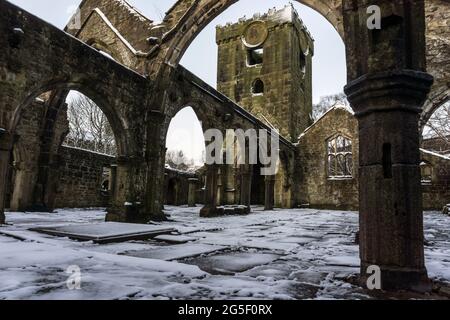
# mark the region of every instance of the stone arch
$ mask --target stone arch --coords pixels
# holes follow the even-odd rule
[[[12,116],[8,125],[9,135],[14,136],[24,114],[28,112],[30,108],[36,107],[36,103],[41,96],[45,98],[41,101],[43,112],[40,126],[38,156],[33,163],[36,168],[35,172],[31,172],[25,167],[30,163],[20,163],[21,167],[18,167],[20,175],[16,173],[14,190],[11,200],[11,208],[21,211],[31,209],[35,209],[43,211],[53,211],[56,203],[58,186],[60,182],[60,172],[59,168],[61,147],[68,130],[63,128],[58,128],[61,117],[66,117],[67,106],[65,102],[67,95],[70,90],[78,91],[95,102],[105,115],[112,128],[117,148],[118,158],[132,156],[135,151],[134,142],[127,131],[125,119],[117,111],[117,100],[110,100],[108,95],[100,88],[87,85],[92,79],[82,79],[75,81],[51,80],[47,82],[38,83],[27,90],[23,90],[23,94],[12,107]],[[15,139],[11,139],[9,147],[13,152],[19,147]],[[24,157],[19,157],[24,152],[16,154],[15,160],[19,161]],[[66,130],[60,133],[61,129]],[[116,200],[113,196],[112,201]],[[123,184],[122,180],[119,185]]]
[[[50,81],[47,83],[39,84],[25,93],[24,97],[18,103],[13,111],[13,115],[9,127],[10,134],[14,134],[16,128],[25,108],[29,107],[35,99],[44,93],[54,91],[61,91],[63,96],[63,101],[70,90],[78,91],[92,100],[93,100],[106,116],[112,128],[115,138],[118,152],[118,156],[129,154],[131,151],[129,150],[133,145],[126,133],[127,123],[123,117],[117,113],[114,103],[108,99],[106,93],[100,92],[91,86],[82,82],[58,81]]]
[[[194,112],[196,116],[202,127],[203,131],[212,128],[211,119],[208,118],[207,113],[204,105],[201,101],[193,100],[188,100],[177,105],[170,107],[167,111],[167,116],[165,128],[165,135],[167,139],[168,128],[171,122],[174,117],[181,111],[185,109],[190,107]]]
[[[420,130],[422,134],[426,125],[434,113],[442,106],[450,101],[450,87],[445,88],[441,89],[434,93],[430,94],[428,99],[425,104],[423,111],[420,118]]]
[[[237,0],[206,0],[202,1],[180,0],[169,10],[163,22],[169,30],[164,37],[168,44],[167,50],[163,53],[164,59],[169,65],[177,65],[185,52],[192,42],[201,31],[218,16],[232,5],[239,1]],[[335,28],[342,38],[344,38],[344,32],[342,10],[342,0],[298,0],[296,1],[307,6],[318,12],[328,20]]]

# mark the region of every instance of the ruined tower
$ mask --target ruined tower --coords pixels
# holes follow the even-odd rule
[[[216,27],[216,39],[218,46],[218,74],[217,85],[218,91],[223,93],[269,125],[279,130],[281,134],[292,141],[296,141],[298,135],[311,124],[310,117],[312,110],[312,58],[314,51],[314,41],[293,6],[289,5],[280,10],[272,9],[264,15],[255,14],[251,19],[242,18],[236,23]]]

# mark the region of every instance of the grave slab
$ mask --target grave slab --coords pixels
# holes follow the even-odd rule
[[[190,237],[179,235],[169,235],[163,234],[165,235],[160,235],[154,238],[156,240],[174,244],[181,244],[197,240],[199,238]]]
[[[157,259],[169,261],[175,260],[179,260],[199,256],[203,254],[209,254],[214,252],[223,250],[227,248],[226,246],[215,245],[201,244],[194,244],[188,243],[186,244],[182,244],[149,249],[125,252],[120,254],[136,257],[152,259]]]
[[[177,229],[158,226],[137,224],[110,222],[99,223],[78,225],[68,225],[64,226],[32,228],[28,230],[60,237],[67,237],[74,240],[85,241],[92,241],[96,243],[100,243],[123,242],[133,240],[142,240],[152,238],[164,234],[170,234],[177,231]]]

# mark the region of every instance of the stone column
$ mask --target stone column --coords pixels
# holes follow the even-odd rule
[[[112,164],[110,168],[110,177],[109,186],[108,186],[110,194],[110,198],[112,199],[115,197],[115,193],[117,180],[117,166],[116,164]]]
[[[224,197],[224,188],[225,190],[224,182],[225,174],[224,176],[225,165],[223,164],[218,166],[217,181],[217,205],[223,205],[225,200]]]
[[[14,184],[14,190],[12,196],[10,205],[12,211],[25,211],[31,207],[33,202],[34,182],[35,181],[37,168],[33,168],[33,164],[23,162],[19,163],[15,163],[16,174]]]
[[[231,165],[227,165],[225,168],[225,186],[224,190],[225,196],[224,203],[227,205],[232,205],[236,204],[236,198],[235,194],[236,190],[235,181],[235,168]]]
[[[251,202],[252,170],[252,165],[242,165],[241,168],[240,177],[241,181],[240,188],[240,204],[246,206],[249,210],[251,207]]]
[[[423,104],[434,79],[425,72],[426,68],[425,18],[424,1],[391,1],[385,0],[361,1],[343,0],[343,9],[348,71],[348,84],[345,90],[359,123],[359,184],[361,280],[365,287],[368,266],[375,265],[381,268],[381,289],[423,289],[429,287],[424,261],[422,201],[420,171],[419,136],[418,123]],[[377,5],[381,14],[379,18],[380,28],[374,25],[367,11],[369,5]]]
[[[107,221],[114,221],[134,223],[147,223],[150,219],[144,206],[145,188],[145,180],[141,178],[145,175],[145,162],[143,158],[128,157],[122,156],[117,158],[117,163],[116,176],[113,196],[111,200],[111,206],[108,210],[106,218]]]
[[[8,184],[7,180],[8,174],[8,167],[10,159],[10,152],[12,144],[12,139],[10,134],[4,129],[0,128],[0,224],[5,224],[4,206],[5,208],[6,189]]]
[[[217,215],[217,197],[218,175],[217,173],[218,169],[218,165],[212,164],[214,165],[207,165],[206,174],[206,178],[205,201],[205,206],[201,209],[200,214],[201,217],[211,217]]]
[[[265,210],[269,211],[274,209],[274,204],[275,180],[275,176],[270,175],[265,177]]]
[[[145,188],[144,205],[145,214],[148,220],[166,220],[163,210],[164,204],[165,167],[165,153],[166,151],[165,142],[162,138],[163,125],[166,116],[162,113],[158,111],[151,111],[149,117],[146,130],[147,138],[147,149],[145,157],[146,165],[146,172],[145,176],[146,182]]]
[[[188,179],[189,183],[188,200],[188,206],[191,207],[196,207],[196,197],[198,182],[199,180],[196,178],[190,178]]]
[[[418,122],[421,102],[425,98],[432,78],[424,73],[406,72],[394,73],[376,75],[362,79],[349,84],[346,89],[356,113],[359,123],[360,181],[359,185],[360,217],[360,250],[362,274],[365,280],[368,266],[373,265],[381,266],[382,274],[382,285],[384,289],[415,288],[427,279],[427,274],[424,261],[422,203]]]

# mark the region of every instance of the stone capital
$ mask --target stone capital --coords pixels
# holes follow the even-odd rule
[[[395,70],[384,72],[367,74],[353,81],[349,82],[345,88],[345,92],[355,112],[355,117],[360,117],[374,112],[385,111],[402,111],[416,113],[418,114],[422,112],[422,106],[433,83],[433,77],[427,73],[411,70]]]

